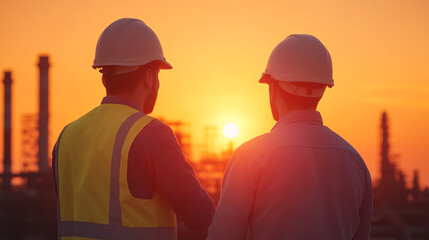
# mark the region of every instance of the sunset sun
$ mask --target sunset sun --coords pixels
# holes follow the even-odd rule
[[[239,127],[234,123],[228,123],[224,125],[223,130],[224,135],[229,138],[234,138],[238,135],[239,129]]]

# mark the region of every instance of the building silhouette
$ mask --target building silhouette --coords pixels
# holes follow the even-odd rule
[[[56,224],[56,199],[53,187],[53,179],[51,170],[48,164],[48,121],[49,117],[48,98],[49,72],[49,60],[48,56],[40,56],[38,65],[40,74],[39,75],[40,94],[39,95],[39,118],[32,118],[29,124],[33,126],[33,134],[22,138],[29,142],[38,143],[33,145],[23,144],[38,154],[33,163],[37,167],[28,167],[24,161],[22,171],[18,173],[13,173],[10,167],[12,163],[11,154],[11,145],[12,141],[11,130],[12,125],[11,112],[12,108],[11,99],[11,89],[12,83],[11,72],[5,72],[4,86],[5,90],[5,109],[4,116],[5,120],[4,133],[4,155],[3,159],[4,171],[0,174],[0,178],[2,182],[0,190],[0,239],[55,239],[57,235]],[[20,184],[12,184],[17,181]]]
[[[392,158],[390,151],[389,134],[389,124],[387,112],[382,112],[380,132],[381,136],[380,167],[380,178],[373,182],[374,204],[374,211],[371,229],[371,239],[376,240],[388,239],[397,240],[406,240],[410,239],[417,240],[429,239],[429,190],[427,187],[423,190],[420,185],[419,178],[419,173],[416,169],[413,174],[412,187],[407,187],[407,177],[397,164]]]
[[[12,144],[11,135],[12,124],[11,117],[11,107],[12,103],[11,102],[12,76],[11,72],[8,71],[4,73],[4,81],[3,79],[4,87],[4,144],[3,165],[2,190],[8,195],[11,191],[11,173],[12,175],[11,168],[12,163],[11,156],[11,142]]]
[[[221,188],[223,177],[226,167],[233,152],[233,148],[232,141],[228,146],[228,148],[223,151],[222,150],[220,155],[213,150],[213,146],[216,141],[218,128],[214,126],[207,126],[204,128],[205,132],[205,143],[203,146],[203,155],[197,160],[192,157],[191,150],[191,141],[190,135],[183,126],[187,126],[189,124],[177,121],[173,122],[164,121],[164,122],[172,128],[183,151],[186,159],[192,166],[201,185],[209,194],[217,206],[220,199]]]

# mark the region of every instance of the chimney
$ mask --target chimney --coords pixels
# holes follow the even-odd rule
[[[49,110],[49,65],[49,56],[39,56],[39,62],[38,64],[40,76],[39,95],[39,140],[38,142],[39,146],[38,155],[39,165],[39,169],[40,173],[48,173],[49,169],[48,164],[48,132]]]
[[[4,154],[3,163],[4,167],[3,174],[3,184],[2,188],[3,192],[7,193],[11,191],[11,87],[12,83],[11,72],[5,70],[4,75],[4,81],[3,79],[4,85]]]

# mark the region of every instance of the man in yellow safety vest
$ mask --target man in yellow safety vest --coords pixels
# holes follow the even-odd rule
[[[93,68],[99,68],[107,95],[99,106],[65,127],[58,138],[53,151],[53,168],[58,201],[58,239],[177,239],[176,213],[187,227],[205,237],[214,213],[214,205],[206,191],[202,189],[191,167],[186,161],[181,149],[171,129],[160,121],[150,116],[155,104],[159,87],[158,73],[160,69],[172,69],[171,65],[165,60],[160,42],[154,32],[144,23],[137,19],[124,18],[114,22],[103,31],[97,44]]]

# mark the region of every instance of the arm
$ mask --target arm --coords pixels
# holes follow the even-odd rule
[[[155,134],[151,134],[150,152],[155,174],[156,187],[160,195],[166,198],[172,206],[175,212],[188,228],[200,232],[206,232],[212,220],[214,213],[214,205],[212,200],[204,189],[200,185],[191,166],[187,163],[173,132],[169,127],[159,122],[154,127]]]
[[[61,137],[65,130],[68,125],[65,127],[64,127],[59,136],[54,146],[52,153],[52,165],[53,179],[54,189],[57,197],[58,199],[58,186],[56,172],[58,161],[58,152],[59,144]]]
[[[253,209],[255,192],[255,178],[249,165],[249,160],[239,148],[236,151],[232,157],[225,174],[221,198],[212,224],[209,230],[209,239],[217,240],[218,239],[226,240],[233,239],[242,239],[247,234],[248,228],[248,221]]]
[[[57,158],[56,154],[57,150],[57,142],[54,146],[52,153],[52,166],[53,180],[54,188],[57,198],[58,196],[57,184],[56,177],[56,166],[57,162],[56,164],[57,159],[55,158]]]
[[[372,187],[371,178],[370,174],[368,170],[366,170],[365,175],[365,190],[362,202],[359,210],[360,218],[360,222],[357,230],[353,238],[353,240],[367,240],[369,239],[370,231],[371,220],[373,207],[372,204]]]

